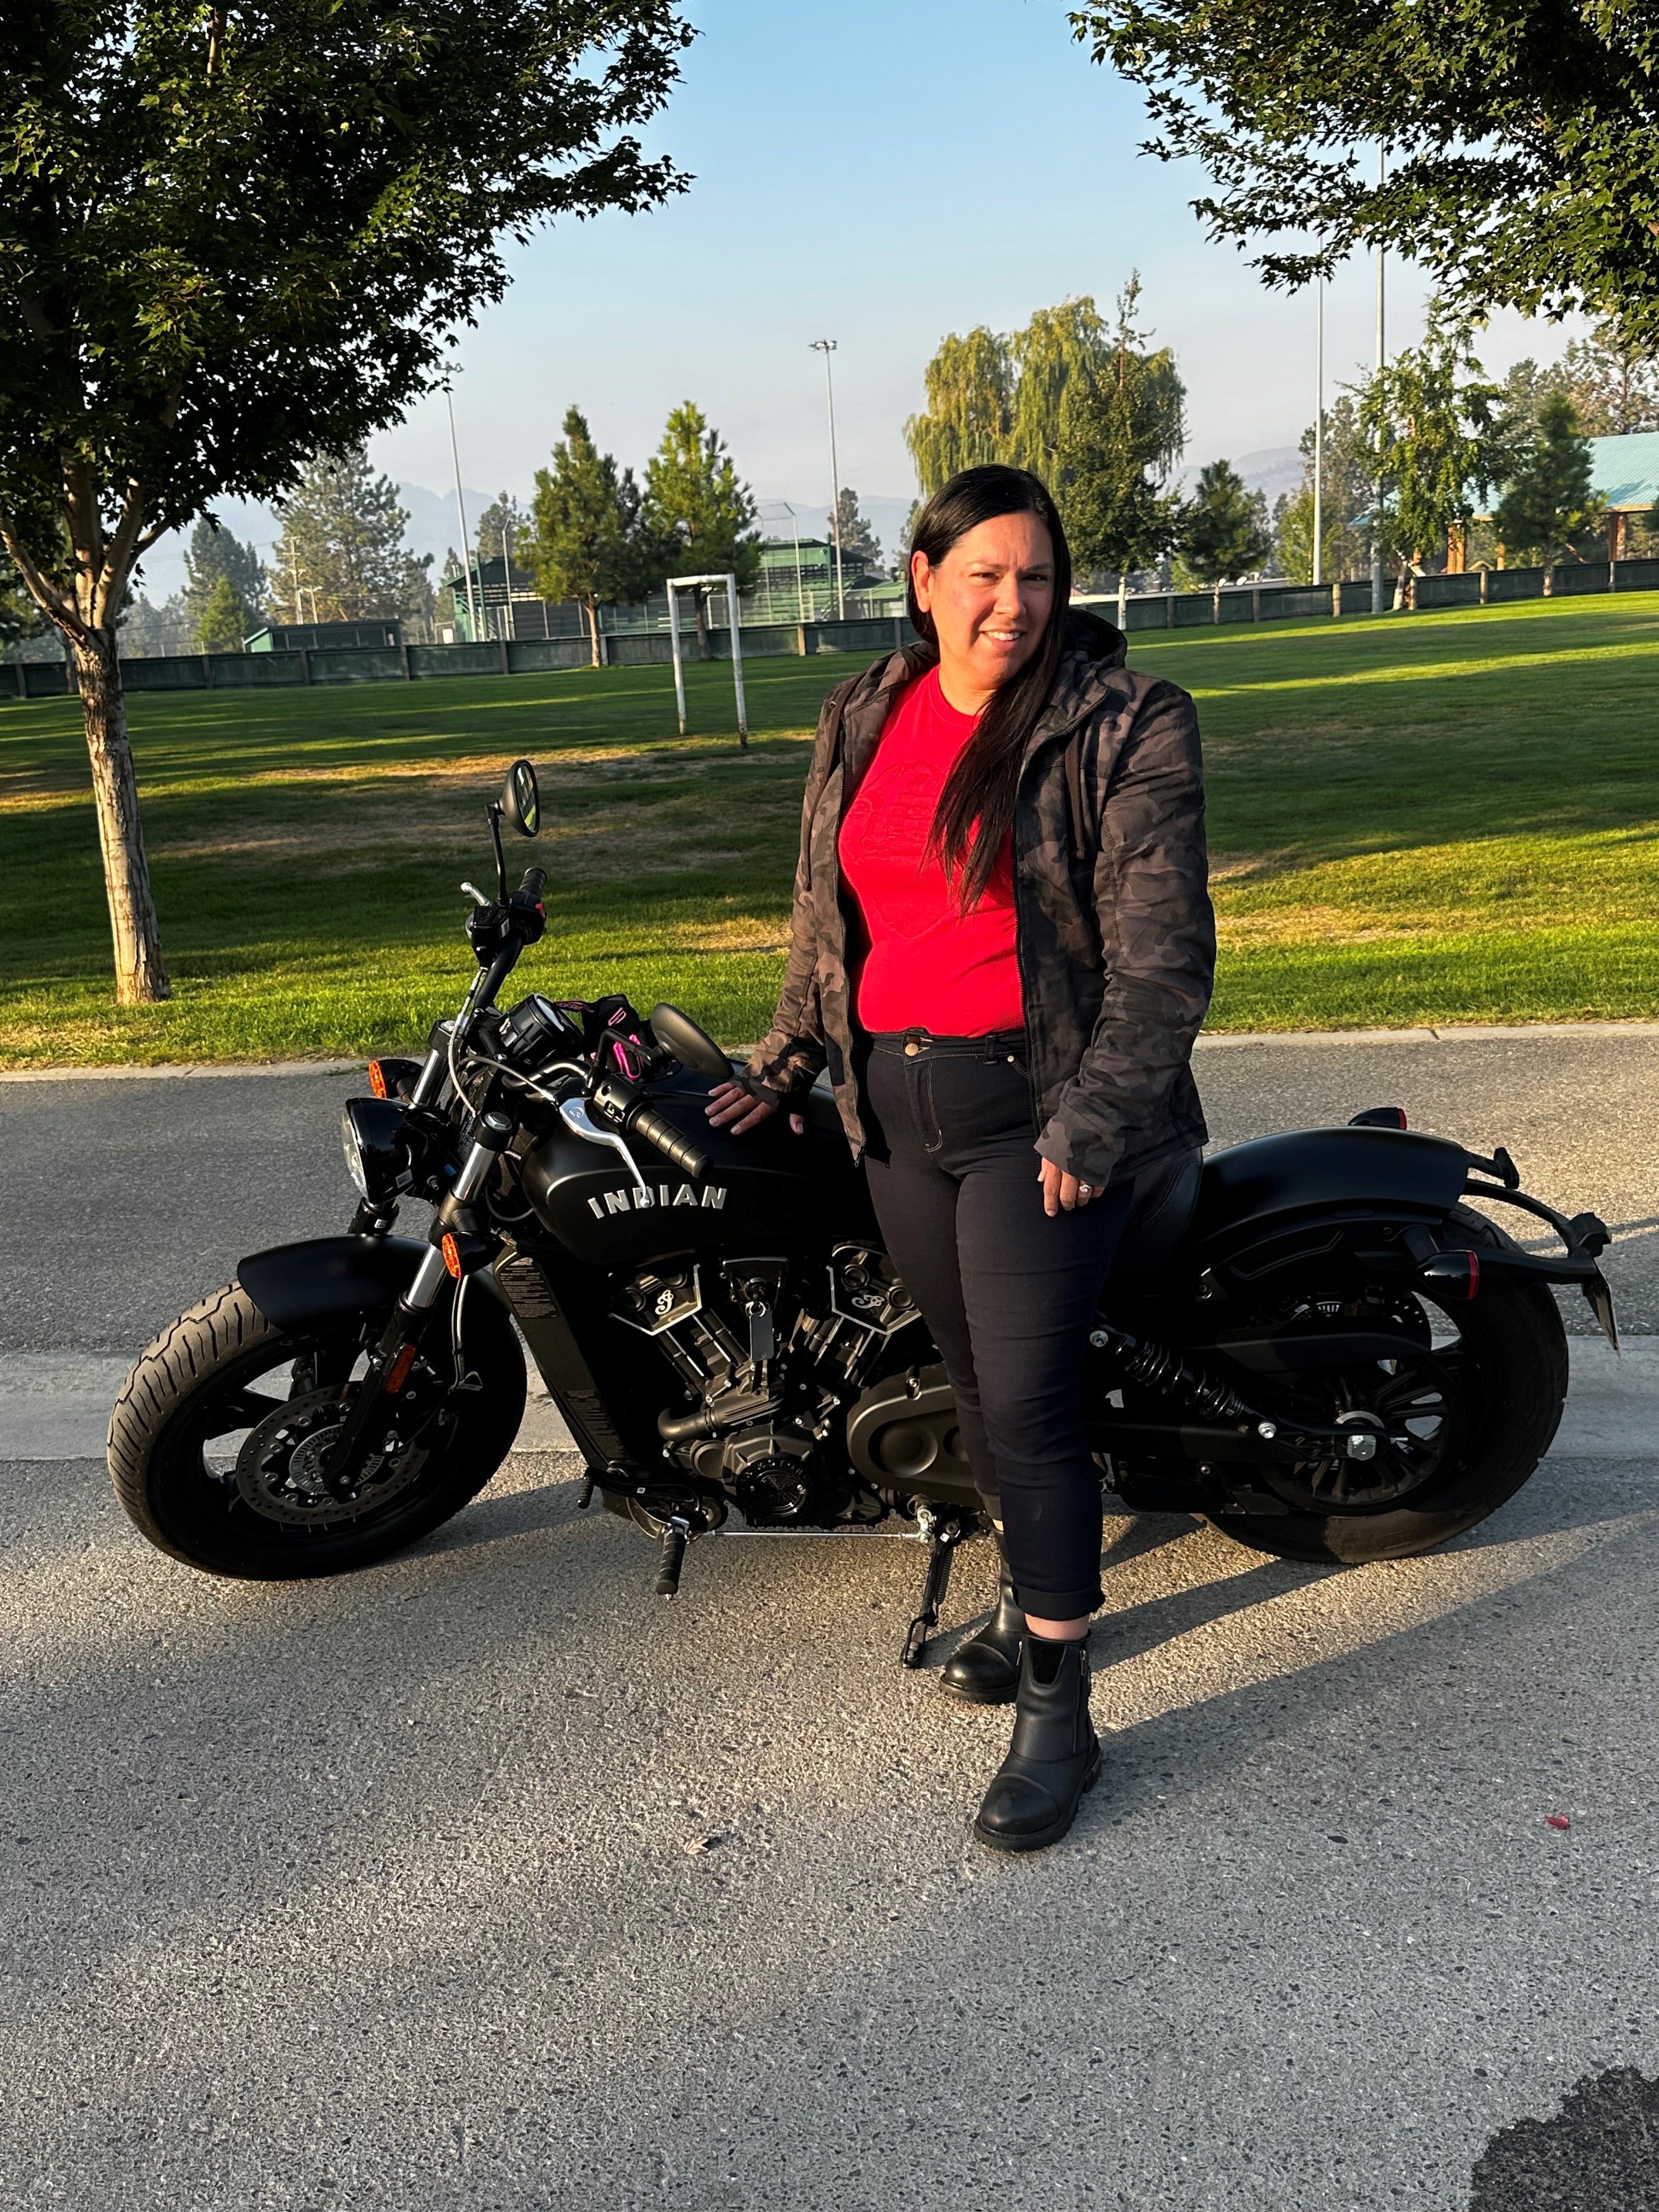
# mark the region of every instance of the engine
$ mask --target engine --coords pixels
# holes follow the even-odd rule
[[[882,1252],[849,1243],[836,1248],[821,1272],[771,1256],[735,1257],[715,1263],[639,1271],[621,1285],[615,1317],[651,1338],[683,1387],[690,1404],[660,1414],[658,1424],[668,1455],[704,1487],[721,1492],[756,1527],[833,1526],[879,1520],[899,1502],[891,1492],[848,1463],[847,1415],[891,1359],[891,1340],[919,1317],[913,1300]]]

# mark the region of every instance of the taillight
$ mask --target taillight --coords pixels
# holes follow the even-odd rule
[[[1448,1296],[1472,1302],[1479,1293],[1480,1277],[1480,1259],[1474,1250],[1462,1249],[1440,1253],[1420,1267],[1419,1279],[1444,1291]]]

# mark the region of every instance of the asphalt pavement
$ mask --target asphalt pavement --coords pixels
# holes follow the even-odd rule
[[[568,1454],[520,1449],[476,1504],[413,1553],[356,1577],[279,1589],[211,1582],[152,1553],[120,1518],[75,1405],[252,1246],[339,1226],[351,1205],[334,1133],[349,1074],[2,1084],[14,1261],[0,1275],[1,2056],[0,2204],[196,2212],[395,2211],[957,2212],[968,2206],[1293,2212],[1614,2212],[1657,2203],[1659,1642],[1650,1595],[1659,1563],[1659,1302],[1650,1144],[1659,1115],[1659,1036],[1610,1032],[1439,1041],[1216,1043],[1199,1069],[1218,1140],[1401,1102],[1416,1125],[1511,1150],[1539,1194],[1623,1225],[1607,1264],[1634,1339],[1624,1367],[1581,1332],[1568,1426],[1540,1474],[1491,1522],[1433,1558],[1339,1571],[1269,1561],[1182,1517],[1111,1521],[1096,1658],[1107,1770],[1066,1845],[1026,1862],[983,1853],[966,1824],[1006,1738],[1006,1716],[957,1709],[896,1662],[922,1563],[903,1540],[722,1536],[694,1547],[676,1605],[651,1597],[652,1547],[578,1496]],[[952,1632],[989,1598],[993,1563],[975,1545],[957,1570]]]

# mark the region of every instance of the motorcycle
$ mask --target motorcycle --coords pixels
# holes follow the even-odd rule
[[[112,1414],[108,1458],[119,1502],[151,1543],[208,1573],[273,1580],[360,1569],[423,1538],[478,1494],[513,1447],[526,1403],[527,1348],[583,1459],[582,1506],[596,1497],[657,1542],[656,1592],[675,1595],[689,1545],[723,1528],[863,1534],[892,1522],[927,1545],[926,1579],[902,1657],[921,1665],[961,1542],[985,1527],[939,1353],[883,1243],[830,1096],[808,1094],[799,1136],[779,1115],[738,1139],[708,1125],[704,1102],[732,1063],[690,1016],[663,1004],[642,1019],[621,995],[590,1004],[532,993],[501,1011],[501,988],[546,928],[540,867],[509,892],[501,824],[533,838],[541,814],[534,769],[516,761],[489,811],[496,895],[465,884],[476,972],[459,1012],[433,1027],[423,1057],[371,1061],[368,1095],[344,1105],[341,1139],[359,1202],[347,1233],[260,1251],[156,1339],[132,1368]],[[1353,1562],[1418,1555],[1484,1521],[1529,1478],[1555,1434],[1568,1387],[1567,1342],[1551,1285],[1578,1285],[1616,1351],[1614,1303],[1597,1262],[1609,1233],[1592,1212],[1566,1218],[1525,1192],[1504,1149],[1480,1157],[1377,1107],[1340,1126],[1270,1136],[1146,1170],[1083,1356],[1085,1419],[1104,1488],[1120,1510],[1199,1515],[1253,1550],[1303,1560]],[[1516,1210],[1561,1249],[1529,1251],[1473,1203]],[[434,1207],[423,1242],[392,1233],[404,1198]]]

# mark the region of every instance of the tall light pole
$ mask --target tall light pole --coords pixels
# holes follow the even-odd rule
[[[838,620],[845,620],[843,568],[839,520],[839,475],[836,454],[830,356],[836,348],[838,341],[824,338],[811,343],[811,349],[822,352],[824,359],[832,477],[830,520],[835,552]]]
[[[1311,582],[1316,586],[1322,583],[1322,515],[1324,327],[1325,286],[1322,276],[1316,282],[1316,398],[1313,501],[1313,536]]]
[[[474,593],[472,564],[465,508],[452,397],[447,389],[446,397],[462,547],[461,550],[466,578],[470,623],[474,641],[478,641],[480,629],[477,605]]]
[[[1371,611],[1374,615],[1383,611],[1384,581],[1382,540],[1381,529],[1383,487],[1379,478],[1374,488],[1371,544]],[[1385,325],[1385,252],[1380,242],[1376,250],[1375,350],[1375,374],[1381,375],[1386,358]],[[1385,180],[1385,149],[1378,145],[1377,177],[1379,189]]]

